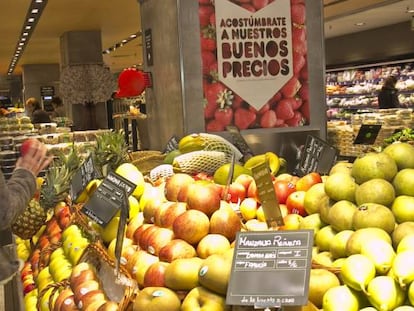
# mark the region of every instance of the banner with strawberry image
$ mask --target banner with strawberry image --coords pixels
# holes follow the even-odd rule
[[[227,125],[234,125],[241,130],[257,128],[293,127],[309,125],[309,110],[306,27],[305,0],[199,0],[200,35],[203,81],[205,126],[207,132],[224,131]]]

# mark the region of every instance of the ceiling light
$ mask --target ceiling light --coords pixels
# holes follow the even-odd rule
[[[17,44],[15,49],[14,56],[11,61],[8,70],[9,75],[13,73],[15,67],[24,51],[25,45],[29,40],[40,17],[47,3],[47,0],[32,0],[27,11],[25,21],[22,26],[22,30],[20,34],[20,37]]]
[[[141,35],[141,31],[139,31],[135,33],[130,35],[128,38],[124,39],[110,47],[106,49],[101,53],[103,54],[108,54],[114,51],[118,48],[123,46],[131,41]]]
[[[360,27],[366,25],[366,23],[364,22],[358,22],[353,25]]]

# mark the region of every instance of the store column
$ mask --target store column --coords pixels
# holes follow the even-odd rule
[[[59,95],[59,83],[60,69],[59,64],[27,64],[22,66],[23,100],[24,101],[31,97],[37,98],[44,106],[47,101],[51,99],[51,96],[55,95]],[[43,92],[48,89],[47,93]]]
[[[90,31],[72,31],[64,33],[60,38],[61,60],[61,64],[60,87],[64,103],[68,105],[69,115],[73,120],[74,128],[78,130],[82,130],[104,128],[108,127],[106,108],[106,102],[116,88],[115,80],[110,71],[104,64],[102,55],[101,30],[92,30]]]

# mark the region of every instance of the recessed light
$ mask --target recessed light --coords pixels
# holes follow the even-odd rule
[[[360,27],[366,25],[366,23],[364,22],[358,22],[353,25]]]
[[[31,23],[33,23],[35,19],[31,17],[32,18],[28,18],[28,22]]]
[[[32,9],[31,12],[31,13],[36,14],[39,12],[39,9],[35,8],[36,9]]]
[[[32,27],[29,25],[25,26],[26,31],[27,30],[30,30]]]

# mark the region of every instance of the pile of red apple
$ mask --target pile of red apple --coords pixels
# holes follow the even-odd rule
[[[144,192],[141,202],[143,211],[130,221],[127,226],[121,261],[141,290],[134,300],[135,310],[144,310],[152,305],[165,306],[159,296],[153,295],[154,291],[163,291],[167,301],[165,305],[176,306],[177,297],[186,310],[197,310],[208,295],[210,300],[219,304],[218,310],[226,310],[225,298],[231,267],[235,237],[239,230],[268,230],[258,196],[255,181],[250,175],[244,174],[238,176],[230,185],[227,200],[223,200],[223,185],[216,184],[207,178],[199,179],[187,174],[177,173],[156,186],[161,191],[154,191],[154,197],[148,197]],[[313,185],[323,181],[319,173],[311,173],[301,177],[285,174],[274,177],[274,187],[286,224],[279,230],[296,229],[301,219],[306,213],[303,206],[305,192]],[[166,306],[162,310],[181,310]]]

